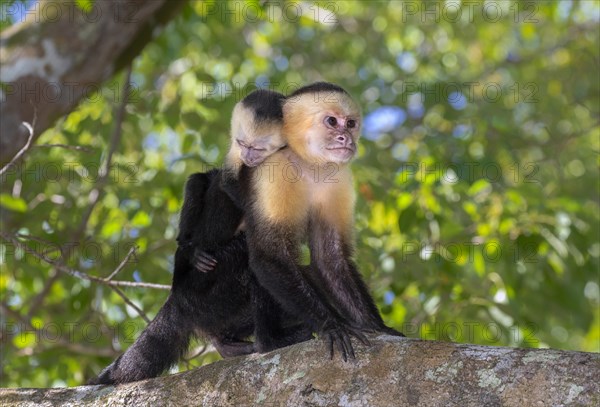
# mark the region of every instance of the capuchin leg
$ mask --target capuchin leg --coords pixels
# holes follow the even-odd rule
[[[258,281],[283,308],[288,313],[301,320],[314,332],[327,341],[331,359],[336,348],[344,361],[355,356],[350,337],[354,336],[364,343],[368,343],[363,333],[351,326],[332,308],[319,295],[303,276],[296,262],[298,242],[292,233],[284,227],[257,222],[254,216],[248,216],[248,243],[251,268]]]

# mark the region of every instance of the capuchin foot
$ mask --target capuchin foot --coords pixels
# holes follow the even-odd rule
[[[283,333],[280,337],[269,337],[263,340],[258,339],[255,343],[255,351],[259,353],[266,353],[276,349],[282,348],[313,339],[314,337],[311,330],[302,324],[298,324],[290,327],[284,328]]]
[[[254,343],[246,341],[214,340],[212,342],[215,347],[221,356],[224,358],[247,355],[253,353],[254,353]]]

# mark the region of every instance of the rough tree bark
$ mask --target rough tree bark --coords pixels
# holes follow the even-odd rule
[[[372,347],[357,346],[357,360],[346,363],[337,358],[330,362],[323,342],[315,340],[269,353],[225,360],[187,372],[119,386],[93,386],[59,389],[0,389],[0,406],[40,406],[63,405],[92,406],[162,406],[166,405],[187,406],[345,406],[535,406],[600,405],[600,354],[552,350],[521,349],[468,345],[381,336],[372,340]]]
[[[56,119],[70,112],[83,97],[89,97],[100,88],[101,84],[130,62],[152,38],[160,27],[176,14],[185,2],[180,0],[95,0],[92,10],[85,12],[80,10],[74,1],[40,0],[28,14],[26,21],[9,28],[0,35],[0,80],[2,87],[0,94],[0,165],[7,162],[26,144],[29,134],[22,122],[32,123],[34,108],[37,115],[34,139],[53,124]],[[4,12],[11,14],[15,7],[23,7],[18,4],[4,8]]]

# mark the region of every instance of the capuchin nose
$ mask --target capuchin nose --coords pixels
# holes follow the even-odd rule
[[[335,139],[341,144],[344,145],[346,145],[348,141],[348,136],[347,136],[343,134],[338,134]]]
[[[354,142],[350,135],[346,133],[340,133],[335,137],[335,141],[341,146],[348,148],[353,148],[354,144]]]
[[[247,148],[243,150],[242,156],[243,160],[247,166],[252,167],[256,166],[262,162],[262,152],[256,150],[251,148]]]

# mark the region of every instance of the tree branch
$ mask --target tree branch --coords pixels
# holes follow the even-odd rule
[[[26,21],[8,28],[0,34],[0,80],[3,84],[4,99],[0,105],[0,135],[0,163],[6,162],[25,145],[29,134],[20,129],[20,124],[32,116],[32,107],[21,95],[34,90],[33,97],[39,120],[33,141],[59,118],[73,110],[83,97],[89,96],[90,85],[99,88],[102,83],[131,62],[162,27],[181,10],[186,1],[153,0],[105,1],[95,1],[89,13],[84,13],[72,3],[53,0],[39,0],[29,14],[30,20],[37,22]],[[98,17],[93,24],[89,22],[89,14]],[[46,18],[50,9],[56,18]],[[47,97],[49,89],[54,91]]]
[[[92,386],[58,389],[0,389],[0,404],[7,406],[64,405],[93,406],[120,405],[288,406],[522,406],[597,405],[600,392],[600,354],[543,349],[520,349],[416,340],[386,336],[371,339],[371,347],[356,346],[356,361],[329,360],[323,340],[313,340],[265,354],[228,359],[175,375],[115,386]]]
[[[34,131],[37,119],[37,114],[34,108],[34,116],[31,124],[27,122],[22,122],[22,125],[26,128],[29,133],[28,139],[25,144],[9,162],[0,169],[0,176],[4,174],[19,158],[21,158],[30,147],[34,136]]]

